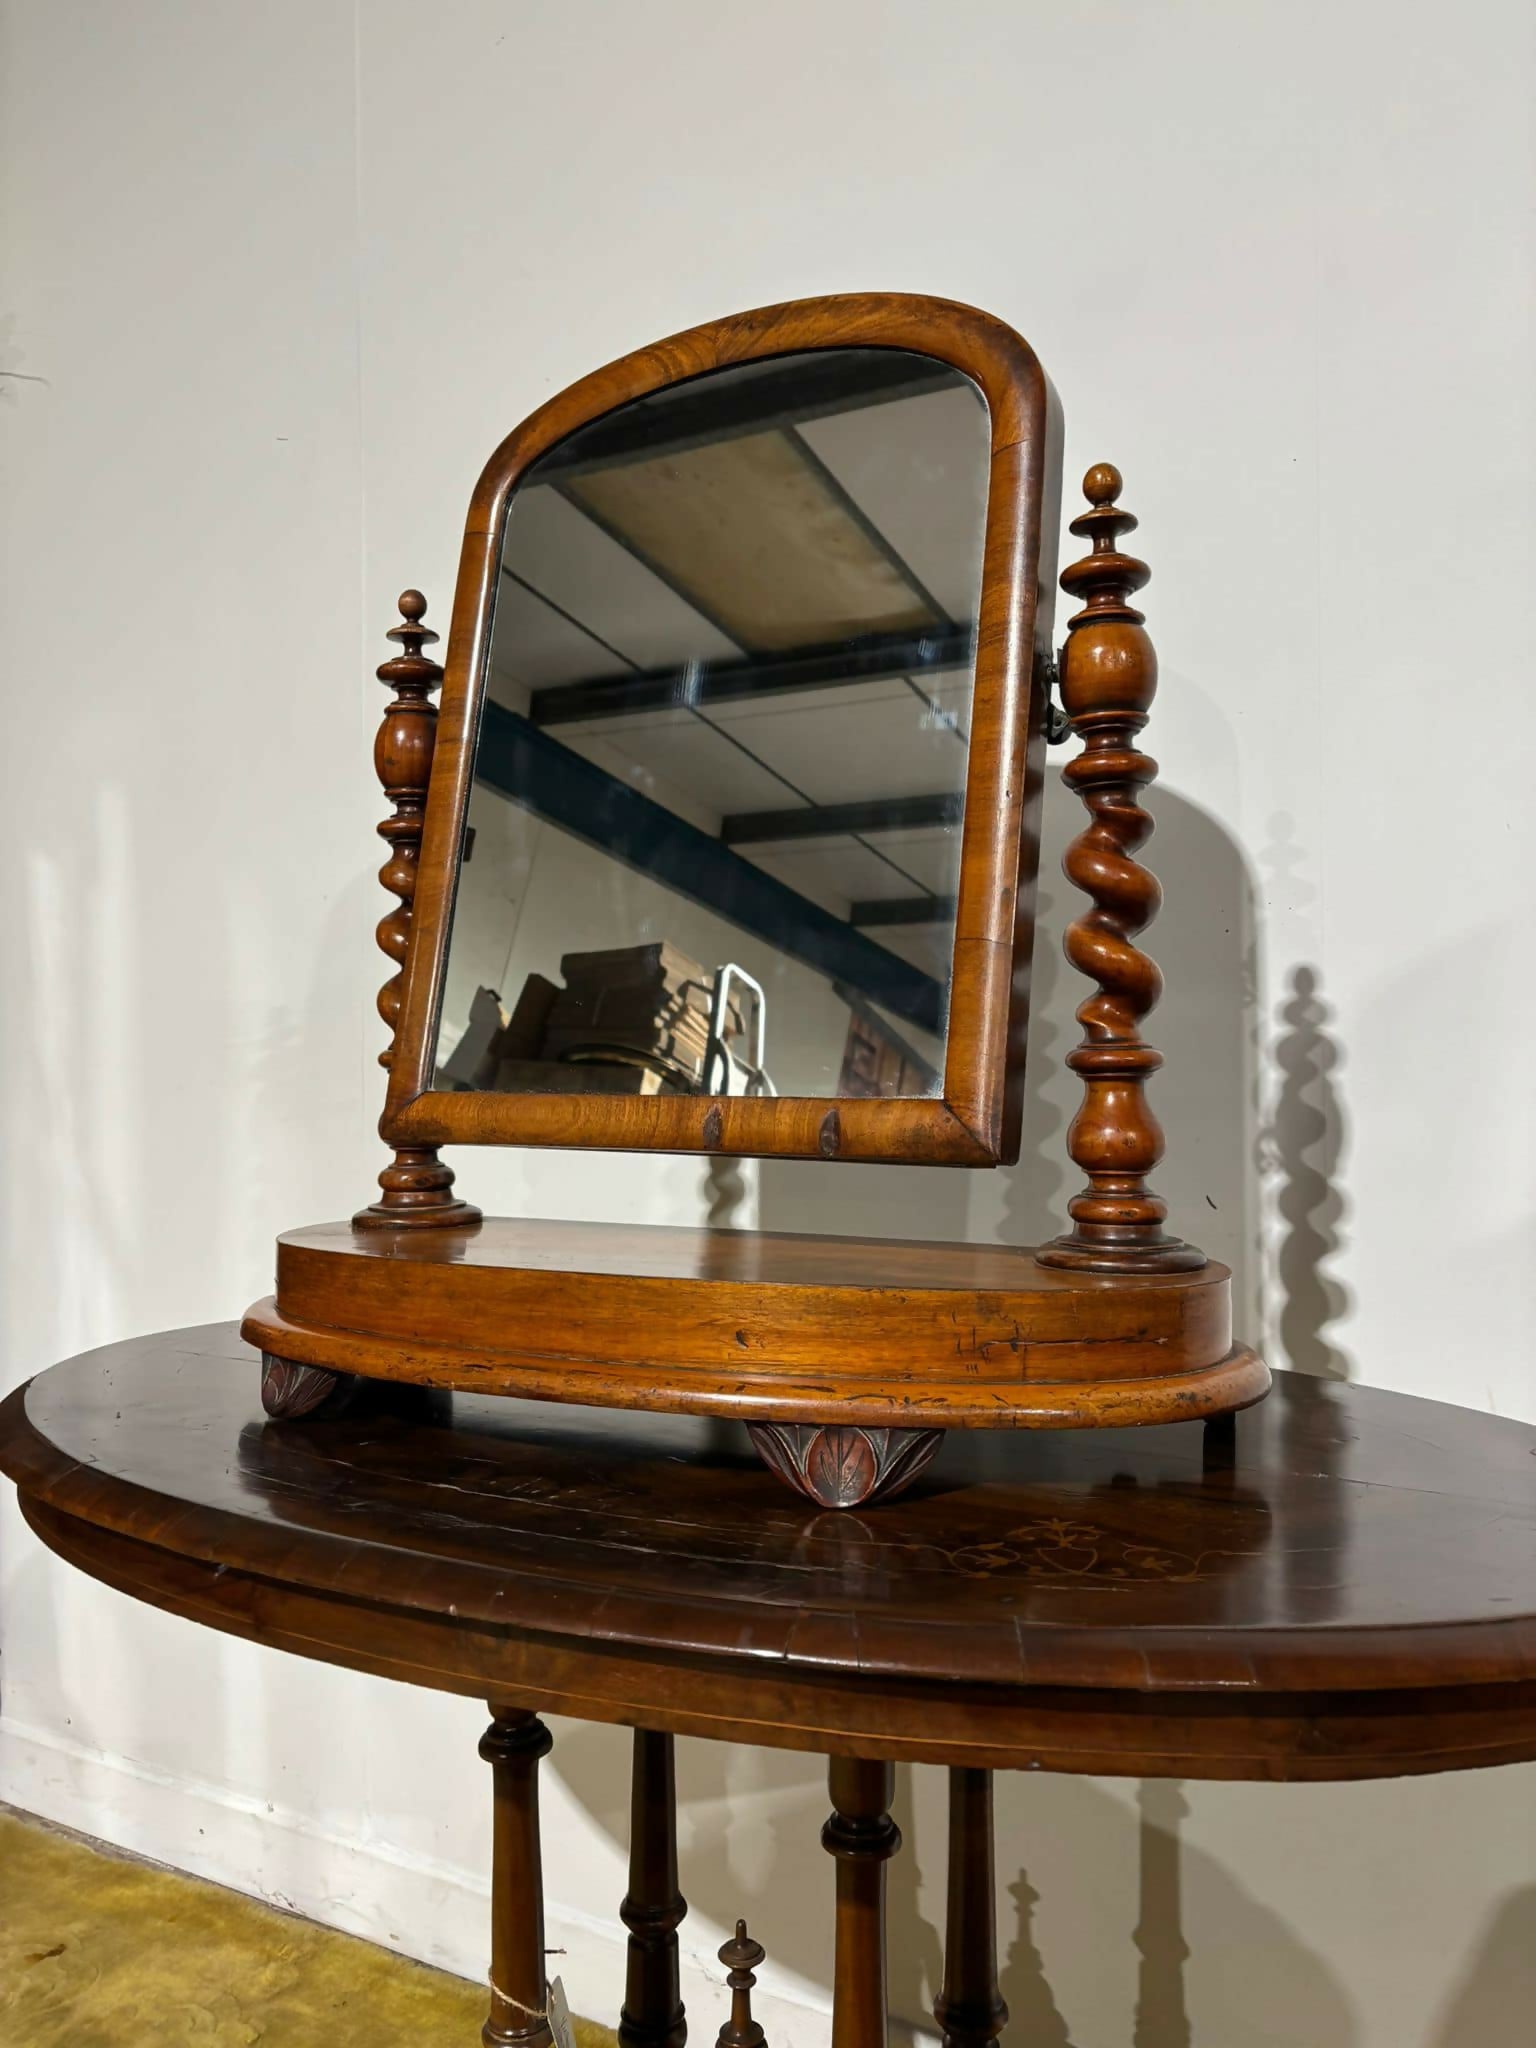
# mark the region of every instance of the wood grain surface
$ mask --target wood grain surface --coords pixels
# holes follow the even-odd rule
[[[1271,1399],[1220,1425],[1076,1434],[954,1434],[899,1506],[866,1514],[817,1512],[758,1467],[741,1434],[718,1423],[423,1393],[295,1426],[262,1420],[252,1353],[223,1326],[116,1344],[46,1372],[0,1407],[0,1459],[34,1528],[58,1553],[123,1591],[218,1628],[314,1657],[527,1710],[872,1759],[1132,1774],[1325,1780],[1486,1765],[1536,1756],[1536,1428],[1440,1404],[1281,1373]]]
[[[242,1334],[272,1357],[332,1372],[577,1403],[717,1414],[759,1422],[962,1428],[1075,1427],[1159,1422],[1221,1411],[1259,1398],[1270,1384],[1266,1366],[1232,1338],[1229,1270],[1213,1262],[1192,1273],[1107,1277],[1043,1268],[1026,1248],[492,1217],[472,1231],[355,1232],[344,1223],[285,1234],[278,1242],[276,1295],[247,1312]]]

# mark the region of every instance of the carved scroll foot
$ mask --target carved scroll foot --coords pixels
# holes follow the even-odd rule
[[[269,1419],[284,1420],[340,1412],[351,1400],[359,1383],[356,1375],[342,1374],[288,1360],[264,1351],[261,1395],[263,1408]]]
[[[914,1481],[932,1460],[945,1435],[942,1429],[866,1428],[843,1425],[756,1423],[747,1424],[753,1444],[765,1464],[781,1479],[821,1507],[832,1509],[851,1508],[896,1495]]]

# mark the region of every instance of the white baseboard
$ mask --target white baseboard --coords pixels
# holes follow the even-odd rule
[[[398,1853],[379,1842],[356,1843],[318,1827],[304,1815],[197,1780],[165,1774],[0,1716],[0,1799],[27,1812],[478,1982],[483,1981],[488,1953],[489,1875]],[[573,2010],[612,2021],[623,1997],[625,1936],[622,1924],[549,1901],[546,1906],[546,1936]],[[830,2009],[777,1991],[765,1980],[753,2006],[776,2048],[824,2048]],[[682,1994],[695,2019],[691,2032],[700,2043],[710,2040],[725,2010],[724,1973],[714,1957],[689,1950],[684,1923],[681,1960]]]

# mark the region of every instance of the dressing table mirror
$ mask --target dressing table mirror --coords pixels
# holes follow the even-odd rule
[[[893,350],[844,348],[779,357],[707,373],[601,417],[532,463],[510,501],[494,603],[468,817],[448,935],[431,1086],[516,1098],[477,1109],[514,1143],[541,1135],[526,1098],[578,1096],[578,1142],[699,1144],[717,1098],[926,1099],[941,1097],[971,728],[974,651],[990,452],[987,407],[969,377],[930,358]],[[671,1128],[654,1132],[633,1101],[673,1103]],[[769,1108],[764,1129],[789,1146],[789,1115]]]
[[[1139,1032],[1159,985],[1134,936],[1156,910],[1157,886],[1134,856],[1151,823],[1137,800],[1155,765],[1134,744],[1152,702],[1156,662],[1132,597],[1148,573],[1118,542],[1134,525],[1107,464],[1088,474],[1088,509],[1071,522],[1091,551],[1061,579],[1077,600],[1051,705],[1061,429],[1056,396],[1028,344],[995,318],[938,299],[866,294],[771,307],[674,336],[585,378],[541,407],[490,458],[468,513],[444,671],[419,592],[402,595],[376,763],[389,802],[383,884],[400,900],[378,931],[395,969],[379,1000],[390,1033],[381,1192],[353,1219],[279,1239],[276,1295],[250,1310],[243,1330],[263,1350],[265,1410],[278,1422],[333,1410],[371,1380],[738,1418],[780,1476],[825,1506],[855,1505],[910,1484],[951,1428],[1121,1425],[1226,1413],[1265,1392],[1267,1369],[1231,1336],[1228,1272],[1163,1229],[1163,1205],[1145,1184],[1163,1146],[1143,1089],[1159,1058]],[[1032,1249],[484,1218],[457,1191],[442,1146],[502,1144],[987,1168],[1018,1158],[1044,746],[1051,719],[1086,743],[1066,773],[1090,812],[1067,869],[1089,896],[1066,950],[1093,983],[1073,1064],[1086,1088],[1068,1148],[1088,1179],[1061,1240]]]

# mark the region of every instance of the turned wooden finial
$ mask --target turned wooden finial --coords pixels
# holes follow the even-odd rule
[[[765,2036],[761,2025],[752,2018],[751,1993],[755,1983],[755,1970],[765,1960],[765,1949],[748,1936],[746,1921],[738,1918],[734,1937],[719,1948],[718,1959],[728,1970],[727,1982],[732,1992],[732,2005],[729,2020],[719,2029],[716,2048],[765,2048]]]
[[[1163,1233],[1166,1205],[1145,1183],[1164,1150],[1163,1133],[1145,1097],[1145,1083],[1163,1059],[1141,1036],[1141,1021],[1157,1003],[1163,986],[1157,966],[1133,941],[1161,906],[1160,884],[1134,856],[1154,827],[1137,794],[1156,777],[1157,763],[1134,746],[1155,698],[1158,664],[1140,612],[1127,601],[1150,580],[1148,566],[1117,546],[1138,521],[1115,502],[1123,485],[1119,471],[1108,463],[1090,467],[1083,481],[1090,508],[1071,522],[1070,532],[1092,542],[1092,552],[1062,572],[1061,586],[1084,605],[1071,620],[1059,666],[1062,707],[1085,748],[1062,772],[1090,812],[1090,824],[1069,847],[1063,864],[1068,877],[1092,899],[1092,908],[1069,927],[1064,942],[1067,958],[1098,986],[1076,1013],[1085,1035],[1067,1063],[1084,1081],[1084,1100],[1067,1134],[1070,1157],[1087,1174],[1087,1185],[1068,1205],[1074,1227],[1036,1255],[1044,1265],[1108,1273],[1191,1270],[1206,1264],[1204,1253]]]
[[[377,942],[396,968],[380,990],[376,1005],[392,1036],[378,1060],[387,1069],[393,1064],[410,938],[414,894],[436,732],[437,709],[430,699],[443,680],[443,669],[423,651],[440,637],[422,623],[428,603],[420,591],[408,588],[397,601],[402,621],[387,632],[401,650],[377,668],[378,679],[395,690],[375,740],[374,763],[392,812],[377,828],[390,850],[378,878],[400,901],[376,926]],[[356,1227],[397,1227],[403,1224],[461,1227],[479,1221],[480,1211],[452,1196],[453,1171],[439,1160],[436,1147],[397,1149],[393,1163],[380,1173],[381,1198],[352,1219]]]

